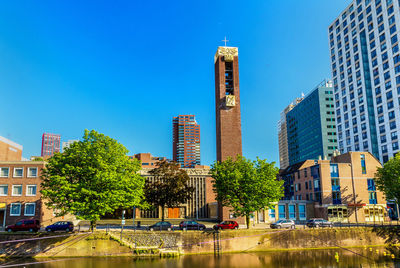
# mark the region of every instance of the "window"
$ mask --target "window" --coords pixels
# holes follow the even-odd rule
[[[276,213],[275,209],[269,209],[269,217],[272,221],[272,218],[274,221],[276,217],[275,214],[276,216],[275,212]]]
[[[286,219],[286,210],[285,205],[278,205],[279,215],[279,219]]]
[[[361,154],[361,164],[362,174],[366,174],[366,170],[365,155],[363,154]]]
[[[10,208],[10,216],[20,216],[21,214],[21,204],[19,203],[11,203]]]
[[[331,179],[332,191],[340,191],[340,180],[338,179]]]
[[[295,205],[290,205],[288,206],[289,208],[289,219],[296,219]]]
[[[37,169],[36,167],[29,167],[28,170],[28,176],[26,177],[37,177],[38,174]]]
[[[377,204],[376,192],[369,192],[369,203],[372,204]]]
[[[23,170],[25,169],[21,168],[14,168],[13,177],[23,177]]]
[[[392,132],[391,134],[391,138],[392,140],[396,140],[398,138],[397,133],[398,132]]]
[[[35,203],[25,203],[25,207],[24,214],[26,216],[33,216],[35,215],[35,211],[36,205]]]
[[[333,204],[341,204],[341,192],[339,191],[333,191],[332,194]]]
[[[375,183],[373,179],[367,179],[368,191],[376,191],[376,188]]]
[[[392,150],[394,151],[399,149],[399,147],[398,142],[394,142],[392,145]]]
[[[0,177],[9,177],[9,168],[3,167],[1,168],[0,169]]]
[[[13,185],[12,188],[12,196],[22,196],[22,185]]]
[[[299,219],[302,220],[306,220],[306,212],[305,205],[300,205],[298,206],[299,214]]]
[[[336,164],[331,164],[330,167],[331,177],[339,177],[338,169],[338,165]]]
[[[8,194],[8,185],[0,185],[0,196],[7,196]]]
[[[26,196],[35,196],[37,191],[37,185],[27,185],[26,194]]]

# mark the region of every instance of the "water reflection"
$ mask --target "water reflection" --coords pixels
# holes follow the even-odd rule
[[[65,268],[86,267],[106,268],[111,267],[123,268],[128,267],[148,268],[150,267],[159,268],[202,268],[206,267],[227,268],[273,267],[291,267],[295,268],[312,267],[399,267],[400,263],[392,260],[390,255],[384,256],[383,252],[387,252],[386,249],[371,250],[363,248],[364,249],[352,249],[355,253],[343,250],[322,250],[286,252],[250,253],[228,254],[224,254],[218,257],[211,255],[201,255],[185,256],[178,258],[165,259],[153,258],[139,258],[119,257],[60,259],[12,260],[0,260],[0,265],[26,264],[30,262],[36,262],[36,264],[27,266],[28,267]]]

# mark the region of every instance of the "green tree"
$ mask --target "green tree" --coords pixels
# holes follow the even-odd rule
[[[74,143],[62,153],[57,153],[49,159],[42,174],[41,192],[47,206],[56,210],[57,216],[72,214],[82,219],[89,220],[92,231],[97,220],[106,213],[110,213],[120,208],[131,208],[135,206],[140,207],[143,197],[144,178],[137,173],[141,168],[139,160],[130,160],[127,155],[128,151],[124,146],[113,139],[97,132],[85,130],[82,141]]]
[[[393,158],[386,162],[382,168],[378,168],[374,179],[376,187],[383,192],[388,200],[393,199],[397,202],[400,200],[400,154],[398,154]]]
[[[154,208],[162,207],[162,221],[164,221],[164,212],[166,207],[175,207],[187,201],[192,195],[194,188],[189,186],[188,185],[190,178],[185,170],[181,169],[179,164],[175,162],[169,162],[165,160],[159,162],[156,168],[152,169],[149,173],[154,177],[145,183],[145,198],[148,203],[153,205]]]
[[[245,216],[248,229],[250,225],[250,214],[261,209],[271,208],[274,202],[277,202],[283,195],[283,181],[277,180],[278,169],[274,162],[269,163],[264,160],[258,159],[254,161],[249,160],[242,156],[238,155],[236,160],[229,158],[222,162],[216,162],[212,165],[211,172],[213,179],[213,189],[216,194],[216,198],[223,206],[230,207],[232,212],[237,216]]]

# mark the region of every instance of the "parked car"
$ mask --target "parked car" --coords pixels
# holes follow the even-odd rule
[[[271,223],[270,226],[273,229],[288,228],[295,229],[295,222],[292,220],[279,220],[274,223]]]
[[[181,223],[180,221],[179,228],[182,230],[204,230],[206,228],[204,224],[201,224],[195,221],[182,221]]]
[[[48,232],[61,231],[65,231],[69,232],[73,231],[74,227],[73,223],[68,221],[60,221],[46,227],[45,230]]]
[[[307,221],[306,226],[310,227],[310,228],[327,227],[332,227],[333,225],[333,223],[324,219],[320,218],[316,218],[318,219],[311,219]]]
[[[157,230],[172,230],[173,227],[171,223],[170,222],[160,221],[162,222],[158,222],[148,227],[148,230],[152,231]]]
[[[216,225],[215,224],[213,228],[217,230],[220,229],[218,230],[225,229],[238,229],[239,227],[238,223],[235,221],[224,221],[219,224]]]
[[[16,223],[17,224],[6,226],[5,230],[8,232],[25,231],[34,232],[38,232],[36,231],[40,230],[40,225],[39,220],[21,220]]]

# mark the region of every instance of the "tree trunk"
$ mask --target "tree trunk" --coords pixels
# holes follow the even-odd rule
[[[165,206],[162,206],[162,220],[163,222],[165,218],[164,217]]]
[[[250,215],[248,214],[247,213],[245,217],[246,219],[246,224],[248,230],[250,227]]]
[[[96,224],[96,221],[91,220],[90,223],[90,228],[91,232],[93,232]]]

